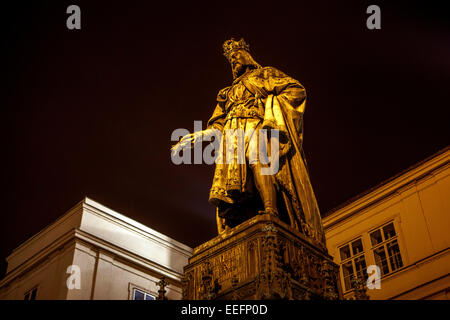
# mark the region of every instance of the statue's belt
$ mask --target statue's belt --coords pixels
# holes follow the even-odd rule
[[[233,105],[230,110],[227,114],[225,121],[235,118],[255,118],[264,119],[264,115],[255,107],[250,107],[252,108],[247,107],[243,104],[239,104],[237,105]]]

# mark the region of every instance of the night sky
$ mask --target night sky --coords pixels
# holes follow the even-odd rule
[[[15,5],[2,4],[2,15],[1,156],[0,277],[6,269],[5,258],[13,249],[62,215],[85,196],[190,246],[196,246],[216,235],[215,210],[207,201],[214,167],[206,165],[173,165],[170,158],[171,132],[178,127],[192,131],[194,119],[206,122],[212,113],[218,91],[232,82],[231,70],[220,49],[225,39],[245,37],[253,56],[261,65],[276,67],[301,82],[308,93],[305,117],[304,148],[312,182],[322,214],[449,145],[450,43],[450,25],[447,11],[435,4],[406,1],[385,2],[345,1],[245,2],[166,2],[157,6],[150,1],[16,1]],[[71,3],[81,6],[81,30],[68,30],[66,9]],[[366,9],[372,3],[381,7],[381,30],[368,30]]]

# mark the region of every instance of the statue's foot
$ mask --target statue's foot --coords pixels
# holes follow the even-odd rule
[[[278,217],[278,212],[272,208],[265,208],[265,210],[262,210],[258,211],[258,214],[268,214],[273,216]]]

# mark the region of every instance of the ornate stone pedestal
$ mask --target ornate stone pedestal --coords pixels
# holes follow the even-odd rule
[[[185,276],[183,282],[183,299],[198,300],[227,299],[231,300],[276,299],[338,299],[342,297],[338,279],[339,269],[325,249],[316,244],[275,217],[266,214],[256,216],[233,228],[194,249],[194,253],[184,270]]]

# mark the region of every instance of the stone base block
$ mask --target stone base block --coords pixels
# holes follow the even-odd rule
[[[342,295],[338,279],[339,269],[325,249],[275,217],[266,214],[256,216],[233,228],[194,249],[194,253],[184,270],[183,289],[183,298],[189,300],[208,300],[217,299],[240,300],[279,299],[293,299],[297,300],[314,299],[341,299]]]

